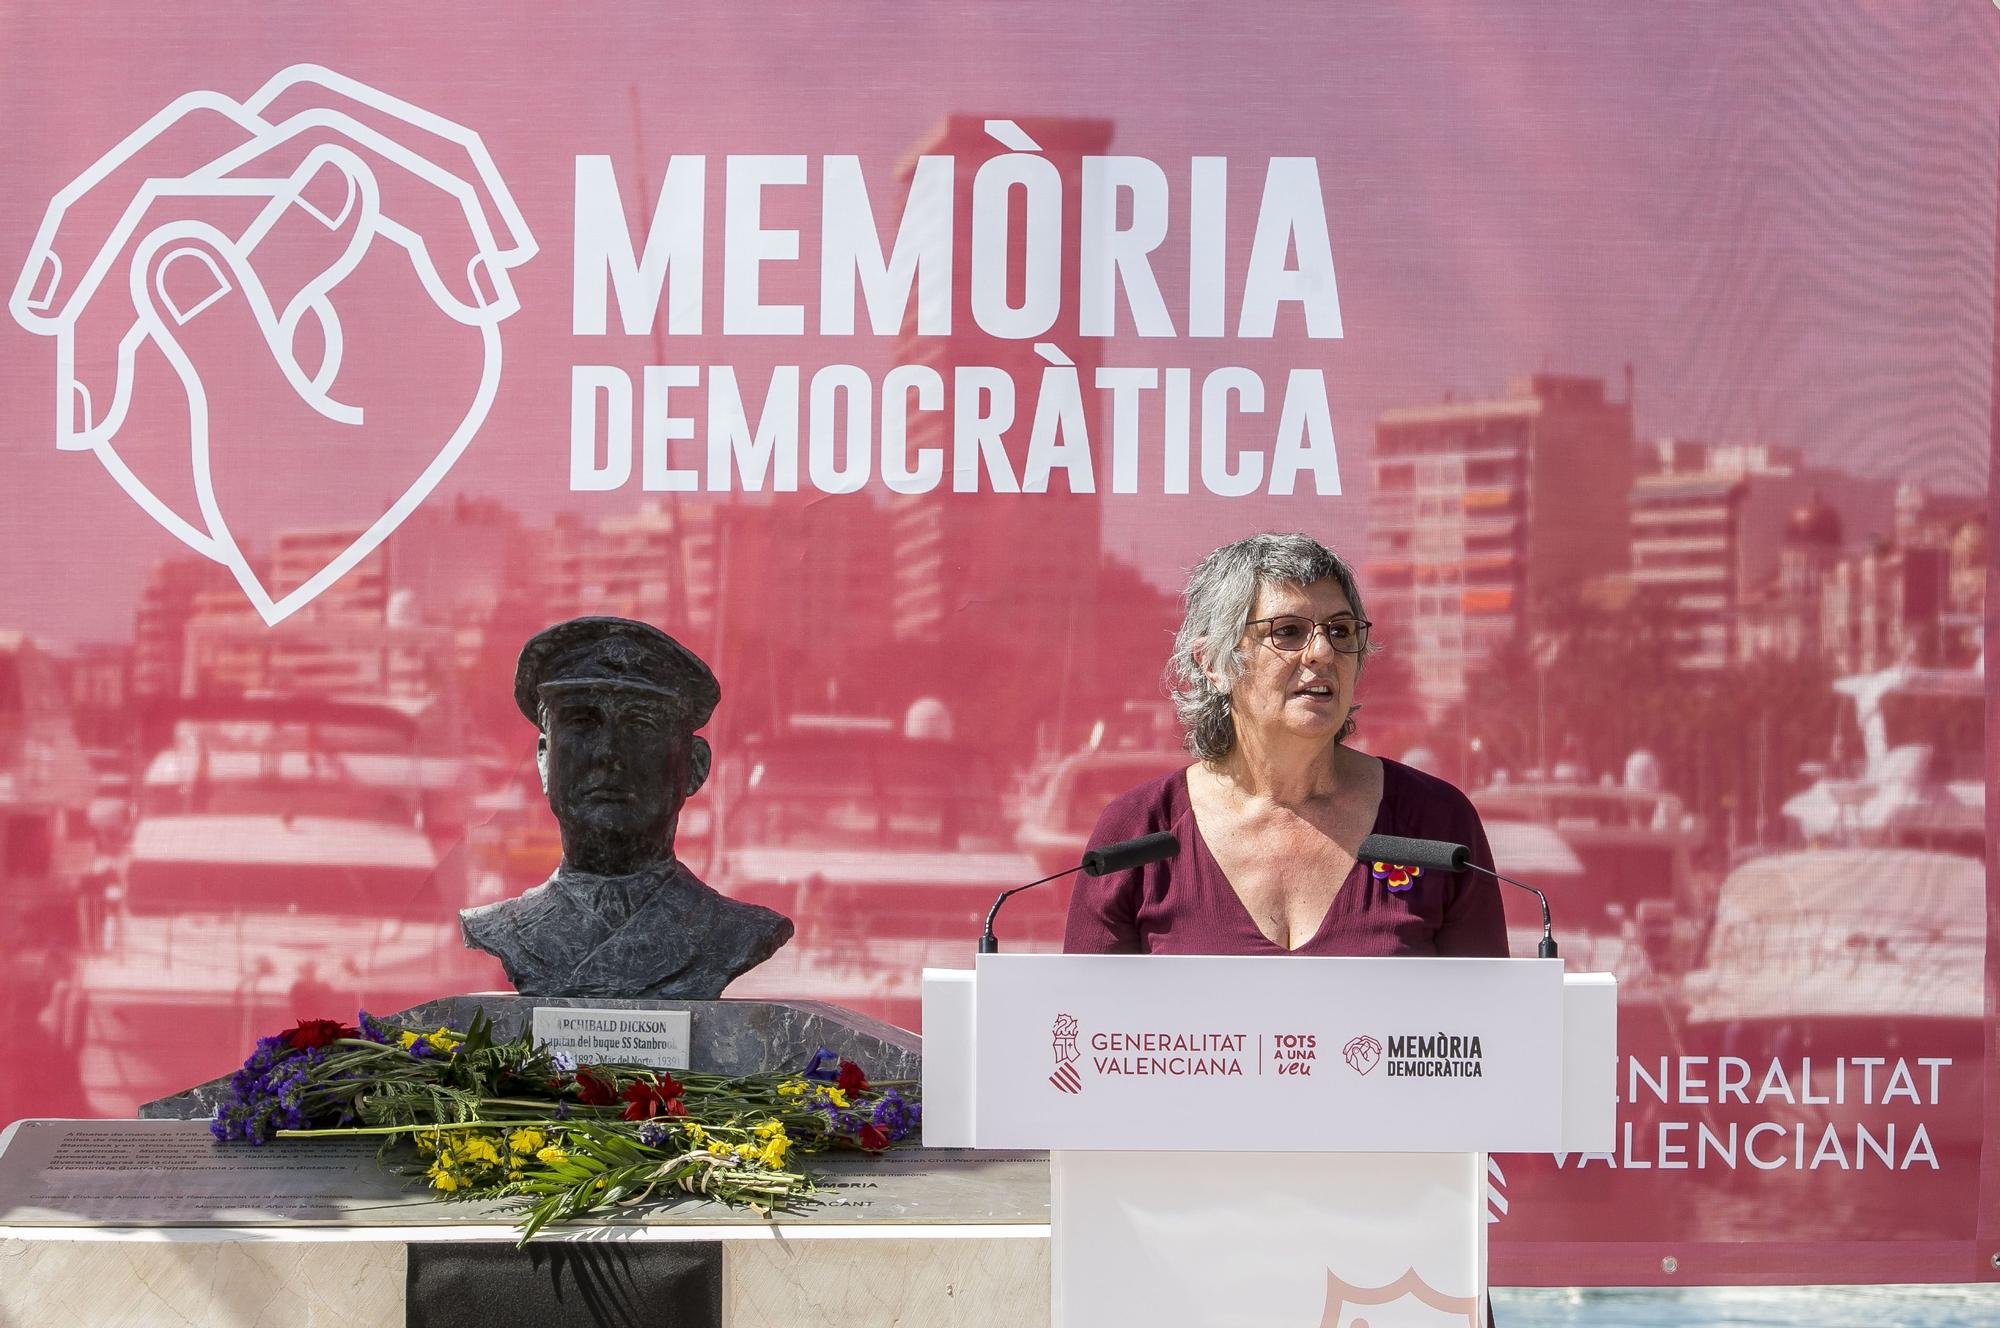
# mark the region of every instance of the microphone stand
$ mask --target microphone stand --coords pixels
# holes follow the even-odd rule
[[[1071,875],[1084,870],[1087,864],[1081,863],[1075,866],[1003,892],[996,898],[985,920],[984,929],[977,946],[977,954],[999,954],[999,946],[993,930],[994,921],[1001,906],[1012,895],[1059,878]]]
[[[1076,866],[1002,892],[996,899],[986,918],[984,930],[976,950],[980,954],[998,954],[998,943],[993,932],[993,924],[1000,906],[1014,894],[1081,871],[1094,877],[1166,860],[1179,852],[1178,842],[1171,832],[1160,831],[1086,851]]]
[[[1464,865],[1472,869],[1533,893],[1540,902],[1544,927],[1537,949],[1537,958],[1547,959],[1559,957],[1557,945],[1553,938],[1549,905],[1545,894],[1539,889],[1526,883],[1504,875],[1468,860]]]
[[[1495,871],[1471,860],[1470,852],[1465,845],[1442,841],[1383,835],[1370,834],[1361,841],[1359,852],[1360,857],[1392,860],[1416,866],[1458,872],[1469,868],[1534,894],[1540,902],[1544,931],[1538,945],[1537,958],[1558,958],[1558,949],[1553,937],[1550,906],[1546,895],[1538,888]]]

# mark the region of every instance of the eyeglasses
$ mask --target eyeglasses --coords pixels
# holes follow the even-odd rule
[[[1280,615],[1264,619],[1252,620],[1245,626],[1266,626],[1264,640],[1275,649],[1288,654],[1298,653],[1308,648],[1315,630],[1323,633],[1331,649],[1341,654],[1358,655],[1367,651],[1371,622],[1350,616],[1337,616],[1318,623],[1301,615]]]

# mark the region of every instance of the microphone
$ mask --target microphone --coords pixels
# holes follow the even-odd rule
[[[999,953],[999,946],[993,930],[994,921],[1001,906],[1008,898],[1025,890],[1081,871],[1094,877],[1170,859],[1180,852],[1180,843],[1171,831],[1160,831],[1086,851],[1078,865],[1003,892],[997,897],[988,913],[977,950],[980,954]]]
[[[1458,872],[1472,869],[1534,894],[1540,902],[1543,922],[1543,933],[1537,948],[1538,958],[1558,958],[1558,950],[1552,934],[1551,915],[1548,900],[1540,889],[1501,874],[1472,861],[1469,849],[1463,845],[1441,841],[1372,834],[1363,839],[1357,850],[1360,860],[1382,861],[1434,870]]]
[[[1171,831],[1160,831],[1087,851],[1081,858],[1080,869],[1086,874],[1094,877],[1173,858],[1178,854],[1180,847],[1178,839]]]
[[[1408,838],[1371,833],[1358,846],[1358,856],[1364,860],[1389,862],[1432,870],[1459,872],[1471,865],[1469,847],[1443,841]]]

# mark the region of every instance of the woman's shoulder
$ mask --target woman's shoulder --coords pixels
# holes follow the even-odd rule
[[[1400,812],[1424,818],[1477,819],[1477,813],[1469,797],[1455,785],[1438,776],[1383,756],[1381,760],[1384,772],[1384,800],[1393,804]]]
[[[1099,819],[1100,832],[1117,828],[1111,836],[1116,838],[1168,828],[1185,812],[1188,806],[1186,771],[1183,767],[1144,782],[1116,796],[1105,807]]]

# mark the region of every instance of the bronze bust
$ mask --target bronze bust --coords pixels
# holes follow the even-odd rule
[[[555,874],[520,897],[460,911],[464,944],[499,957],[510,980],[523,995],[628,999],[715,999],[731,980],[773,955],[794,933],[790,920],[772,910],[728,899],[698,880],[673,855],[680,808],[708,776],[712,752],[699,735],[719,701],[719,686],[706,664],[674,639],[648,624],[614,617],[584,617],[559,624],[532,637],[521,653],[515,680],[516,705],[541,731],[536,754],[543,787],[559,825],[564,854]]]

